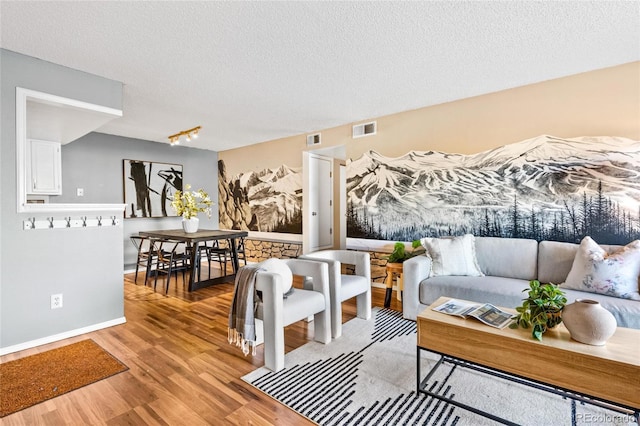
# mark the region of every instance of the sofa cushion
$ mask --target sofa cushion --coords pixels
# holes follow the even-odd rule
[[[538,280],[543,283],[549,283],[560,284],[566,281],[566,279],[572,267],[579,244],[551,241],[542,241],[539,243],[538,262]],[[612,253],[620,249],[623,246],[615,245],[599,245],[608,253]]]
[[[522,299],[527,295],[522,291],[528,288],[529,282],[524,280],[491,276],[477,277],[447,276],[427,278],[420,283],[419,294],[420,304],[429,305],[442,296],[482,303],[489,303],[499,306],[513,308],[521,305]]]
[[[536,240],[492,237],[476,237],[476,252],[478,263],[483,273],[488,276],[502,277],[520,279],[529,281],[537,278],[538,244]]]
[[[482,277],[466,277],[444,276],[426,279],[420,283],[419,296],[420,303],[428,306],[442,296],[482,303],[491,303],[497,306],[514,308],[521,305],[522,301],[526,296],[525,290],[529,287],[529,281],[488,276]],[[569,289],[561,289],[566,293],[567,303],[573,303],[577,299],[589,299],[598,301],[603,307],[613,314],[619,327],[624,327],[640,329],[640,301],[625,299],[599,294]]]
[[[538,264],[538,280],[543,283],[549,283],[560,284],[565,282],[573,264],[578,245],[573,243],[550,241],[542,241],[539,243]]]
[[[474,235],[467,234],[462,236],[438,238],[422,238],[420,242],[426,250],[426,255],[432,259],[432,266],[430,272],[430,277],[455,275],[456,276],[482,276],[483,274],[478,265],[475,252]]]
[[[371,286],[371,283],[366,277],[357,275],[341,275],[341,286],[340,291],[341,301],[343,301],[359,295],[366,292]]]
[[[628,299],[640,300],[640,295],[638,289],[638,278],[640,274],[640,240],[633,241],[618,251],[610,254],[602,248],[591,238],[587,236],[582,241],[577,251],[571,270],[562,286],[564,288],[596,293]]]

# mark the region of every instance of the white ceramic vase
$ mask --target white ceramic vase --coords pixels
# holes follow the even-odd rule
[[[578,299],[573,303],[566,305],[562,313],[562,319],[572,338],[577,341],[586,344],[599,346],[604,345],[609,338],[613,335],[617,327],[617,323],[615,317],[607,310],[601,306],[598,301],[587,299]]]
[[[197,232],[199,224],[199,220],[197,217],[193,217],[189,219],[187,219],[183,218],[182,222],[183,230],[187,233],[193,233]]]

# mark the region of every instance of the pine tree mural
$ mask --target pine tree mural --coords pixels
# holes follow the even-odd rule
[[[407,241],[427,236],[458,235],[469,232],[479,236],[488,236],[578,242],[588,234],[601,244],[623,244],[640,237],[640,185],[635,177],[640,174],[640,142],[611,137],[575,139],[563,139],[545,136],[469,156],[432,152],[414,152],[399,158],[386,158],[374,152],[367,153],[355,161],[358,174],[350,175],[350,162],[347,166],[349,197],[347,220],[349,237]]]

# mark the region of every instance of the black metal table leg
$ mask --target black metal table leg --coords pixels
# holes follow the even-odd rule
[[[503,424],[512,425],[518,424],[484,411],[430,391],[426,389],[427,382],[444,361],[458,367],[470,369],[507,380],[568,398],[574,400],[605,408],[625,414],[634,416],[637,423],[640,418],[640,410],[634,407],[630,407],[588,396],[572,391],[541,383],[535,380],[521,377],[517,375],[509,374],[499,370],[481,365],[465,360],[436,352],[417,346],[417,366],[416,370],[417,378],[417,394],[421,393],[446,402],[466,410]],[[440,359],[431,369],[427,375],[422,381],[420,378],[420,353],[422,349],[440,355]]]
[[[389,308],[390,306],[391,297],[392,293],[392,288],[387,288],[386,291],[385,295],[384,306],[385,308]]]

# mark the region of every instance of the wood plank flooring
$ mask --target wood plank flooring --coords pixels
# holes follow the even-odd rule
[[[184,290],[181,279],[172,282],[167,296],[160,281],[157,291],[143,285],[143,277],[139,276],[137,285],[133,280],[133,273],[124,276],[124,288],[126,324],[117,326],[0,357],[0,363],[62,346],[80,340],[91,338],[129,367],[128,371],[34,406],[0,419],[0,425],[78,425],[82,424],[109,425],[293,425],[314,424],[241,380],[242,376],[263,365],[262,345],[255,356],[244,356],[239,349],[227,343],[227,318],[234,284],[222,284],[189,293]],[[300,322],[287,327],[285,334],[286,352],[292,350],[312,339],[312,324]],[[343,322],[355,317],[355,299],[343,304]],[[383,306],[385,289],[373,288],[373,306]],[[401,304],[393,294],[391,309],[401,310]]]

